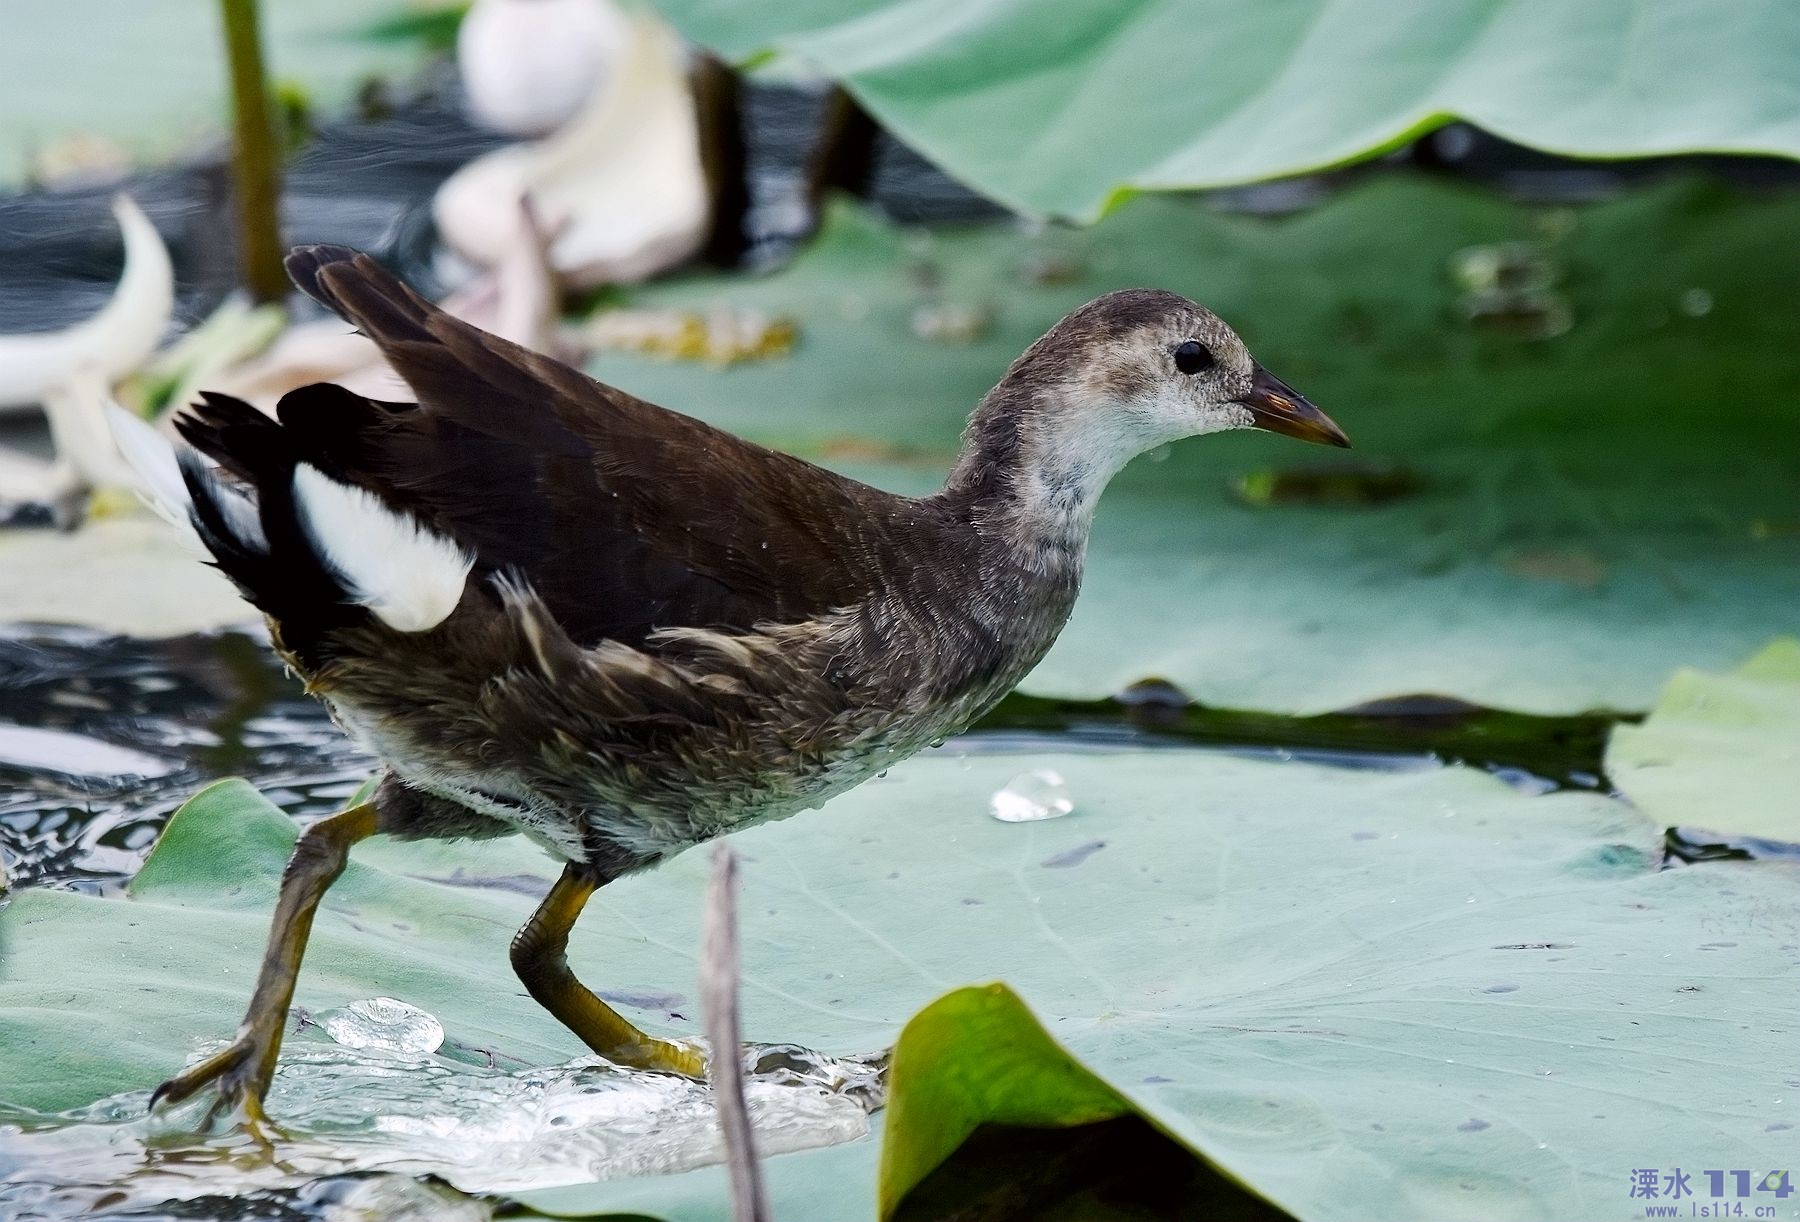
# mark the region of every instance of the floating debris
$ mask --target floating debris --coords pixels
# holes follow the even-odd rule
[[[1683,313],[1694,318],[1704,317],[1712,311],[1714,304],[1713,295],[1703,288],[1693,287],[1685,291],[1681,296],[1680,303]]]
[[[1547,340],[1564,334],[1574,326],[1572,310],[1560,294],[1552,292],[1484,293],[1465,296],[1462,303],[1465,317],[1472,323],[1516,338],[1528,340]]]
[[[1562,279],[1563,269],[1542,245],[1525,241],[1463,248],[1451,257],[1451,278],[1463,292],[1458,305],[1468,322],[1521,339],[1544,340],[1566,333],[1573,325],[1573,313],[1565,297],[1554,288]]]
[[[1452,273],[1459,287],[1470,293],[1531,293],[1548,290],[1561,280],[1561,269],[1544,248],[1536,243],[1513,242],[1462,248],[1451,256]]]
[[[91,132],[77,132],[52,139],[28,153],[27,181],[34,186],[56,190],[90,189],[123,181],[130,172],[132,161],[129,151],[116,141]]]
[[[1074,252],[1063,249],[1040,247],[1030,251],[1020,260],[1017,270],[1018,279],[1026,285],[1041,286],[1069,283],[1079,278],[1085,269],[1082,259]]]
[[[1074,805],[1065,780],[1060,773],[1050,769],[1037,769],[1018,774],[991,796],[989,807],[992,818],[1011,823],[1039,821],[1061,817],[1072,813]]]
[[[986,334],[993,322],[993,313],[988,307],[962,302],[939,301],[919,306],[914,312],[911,320],[912,330],[918,338],[934,342],[964,345],[976,342]]]
[[[1595,590],[1603,585],[1608,574],[1608,564],[1591,552],[1580,548],[1515,551],[1506,557],[1504,563],[1506,569],[1516,575],[1535,580],[1558,582],[1589,591]]]
[[[420,1056],[434,1052],[444,1043],[445,1031],[439,1020],[426,1011],[392,998],[379,997],[355,1002],[319,1017],[319,1025],[340,1045],[361,1049],[379,1049],[409,1056]]]
[[[704,312],[671,310],[611,309],[597,314],[579,329],[579,342],[589,350],[632,352],[674,361],[694,361],[720,367],[746,362],[790,356],[800,335],[797,323],[789,316],[723,307]]]
[[[1305,505],[1344,508],[1374,508],[1418,494],[1428,483],[1412,470],[1391,464],[1342,464],[1256,470],[1234,478],[1229,488],[1239,502],[1259,508],[1287,505]]]

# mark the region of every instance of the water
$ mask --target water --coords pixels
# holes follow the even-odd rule
[[[689,1169],[723,1160],[710,1086],[674,1075],[624,1069],[592,1056],[549,1067],[509,1070],[391,1047],[347,1046],[310,1024],[287,1040],[266,1103],[282,1132],[272,1152],[238,1131],[195,1137],[212,1100],[207,1093],[148,1117],[146,1090],[123,1093],[59,1116],[0,1114],[0,1217],[66,1219],[127,1210],[126,1216],[239,1217],[204,1203],[255,1200],[319,1217],[320,1185],[337,1185],[331,1196],[351,1196],[349,1217],[387,1217],[382,1208],[429,1218],[439,1206],[478,1219],[473,1201],[406,1190],[393,1177],[436,1176],[463,1193],[495,1193]],[[868,1134],[868,1114],[884,1100],[882,1058],[836,1060],[783,1044],[745,1047],[747,1104],[761,1153],[772,1154],[853,1140]],[[437,1019],[402,1003],[381,999],[438,1028]],[[196,1045],[191,1061],[218,1052],[222,1040]],[[381,1173],[376,1180],[344,1180],[359,1173]]]
[[[442,1024],[430,1013],[392,998],[380,997],[357,1001],[318,1016],[317,1023],[336,1043],[350,1048],[383,1050],[406,1056],[434,1053],[444,1042],[445,1034]]]
[[[81,629],[58,628],[0,637],[0,854],[16,885],[48,885],[93,892],[114,891],[135,872],[168,815],[205,782],[225,776],[244,775],[291,814],[304,819],[332,812],[368,777],[374,762],[350,745],[319,706],[283,675],[280,663],[258,637],[234,632],[157,641],[131,641]]]
[[[1041,821],[1065,816],[1073,812],[1074,806],[1066,781],[1061,774],[1051,769],[1035,769],[1018,774],[990,797],[989,812],[998,821],[1013,823]]]

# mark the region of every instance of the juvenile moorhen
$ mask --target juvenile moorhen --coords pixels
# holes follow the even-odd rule
[[[161,1085],[151,1100],[182,1100],[209,1084],[250,1123],[259,1122],[313,913],[354,843],[376,832],[407,838],[489,837],[522,831],[567,865],[510,950],[527,990],[592,1049],[617,1064],[696,1075],[705,1071],[700,1047],[642,1033],[575,979],[563,955],[571,926],[596,888],[714,836],[813,807],[970,723],[1026,674],[1054,641],[1076,598],[1094,506],[1109,478],[1137,453],[1186,436],[1250,426],[1346,446],[1335,423],[1259,365],[1219,317],[1170,291],[1116,291],[1077,309],[1027,349],[973,411],[959,459],[941,491],[920,500],[889,494],[647,403],[445,314],[363,254],[315,245],[288,257],[294,282],[370,336],[419,401],[379,402],[326,383],[289,392],[273,420],[236,399],[208,393],[178,419],[180,454],[140,421],[114,413],[121,444],[162,508],[266,616],[278,651],[339,722],[387,768],[370,801],[314,823],[301,835],[282,884],[258,984],[234,1044]]]

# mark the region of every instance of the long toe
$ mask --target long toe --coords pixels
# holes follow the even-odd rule
[[[269,1060],[254,1039],[240,1039],[221,1051],[189,1067],[157,1087],[149,1101],[149,1109],[181,1103],[210,1086],[217,1092],[217,1097],[201,1126],[208,1129],[220,1115],[230,1114],[240,1123],[254,1131],[268,1130],[269,1126],[263,1112],[262,1101],[269,1084]]]

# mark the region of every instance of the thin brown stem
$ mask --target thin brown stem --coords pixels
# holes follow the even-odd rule
[[[709,1071],[727,1157],[733,1222],[767,1222],[770,1215],[754,1147],[754,1135],[746,1103],[738,1008],[739,959],[736,905],[737,858],[723,843],[714,851],[714,868],[703,919],[701,957],[701,993],[710,1050]]]
[[[256,0],[220,0],[228,55],[233,112],[233,180],[241,274],[245,286],[257,303],[280,301],[287,293],[279,227],[280,171],[275,125],[265,74]]]

